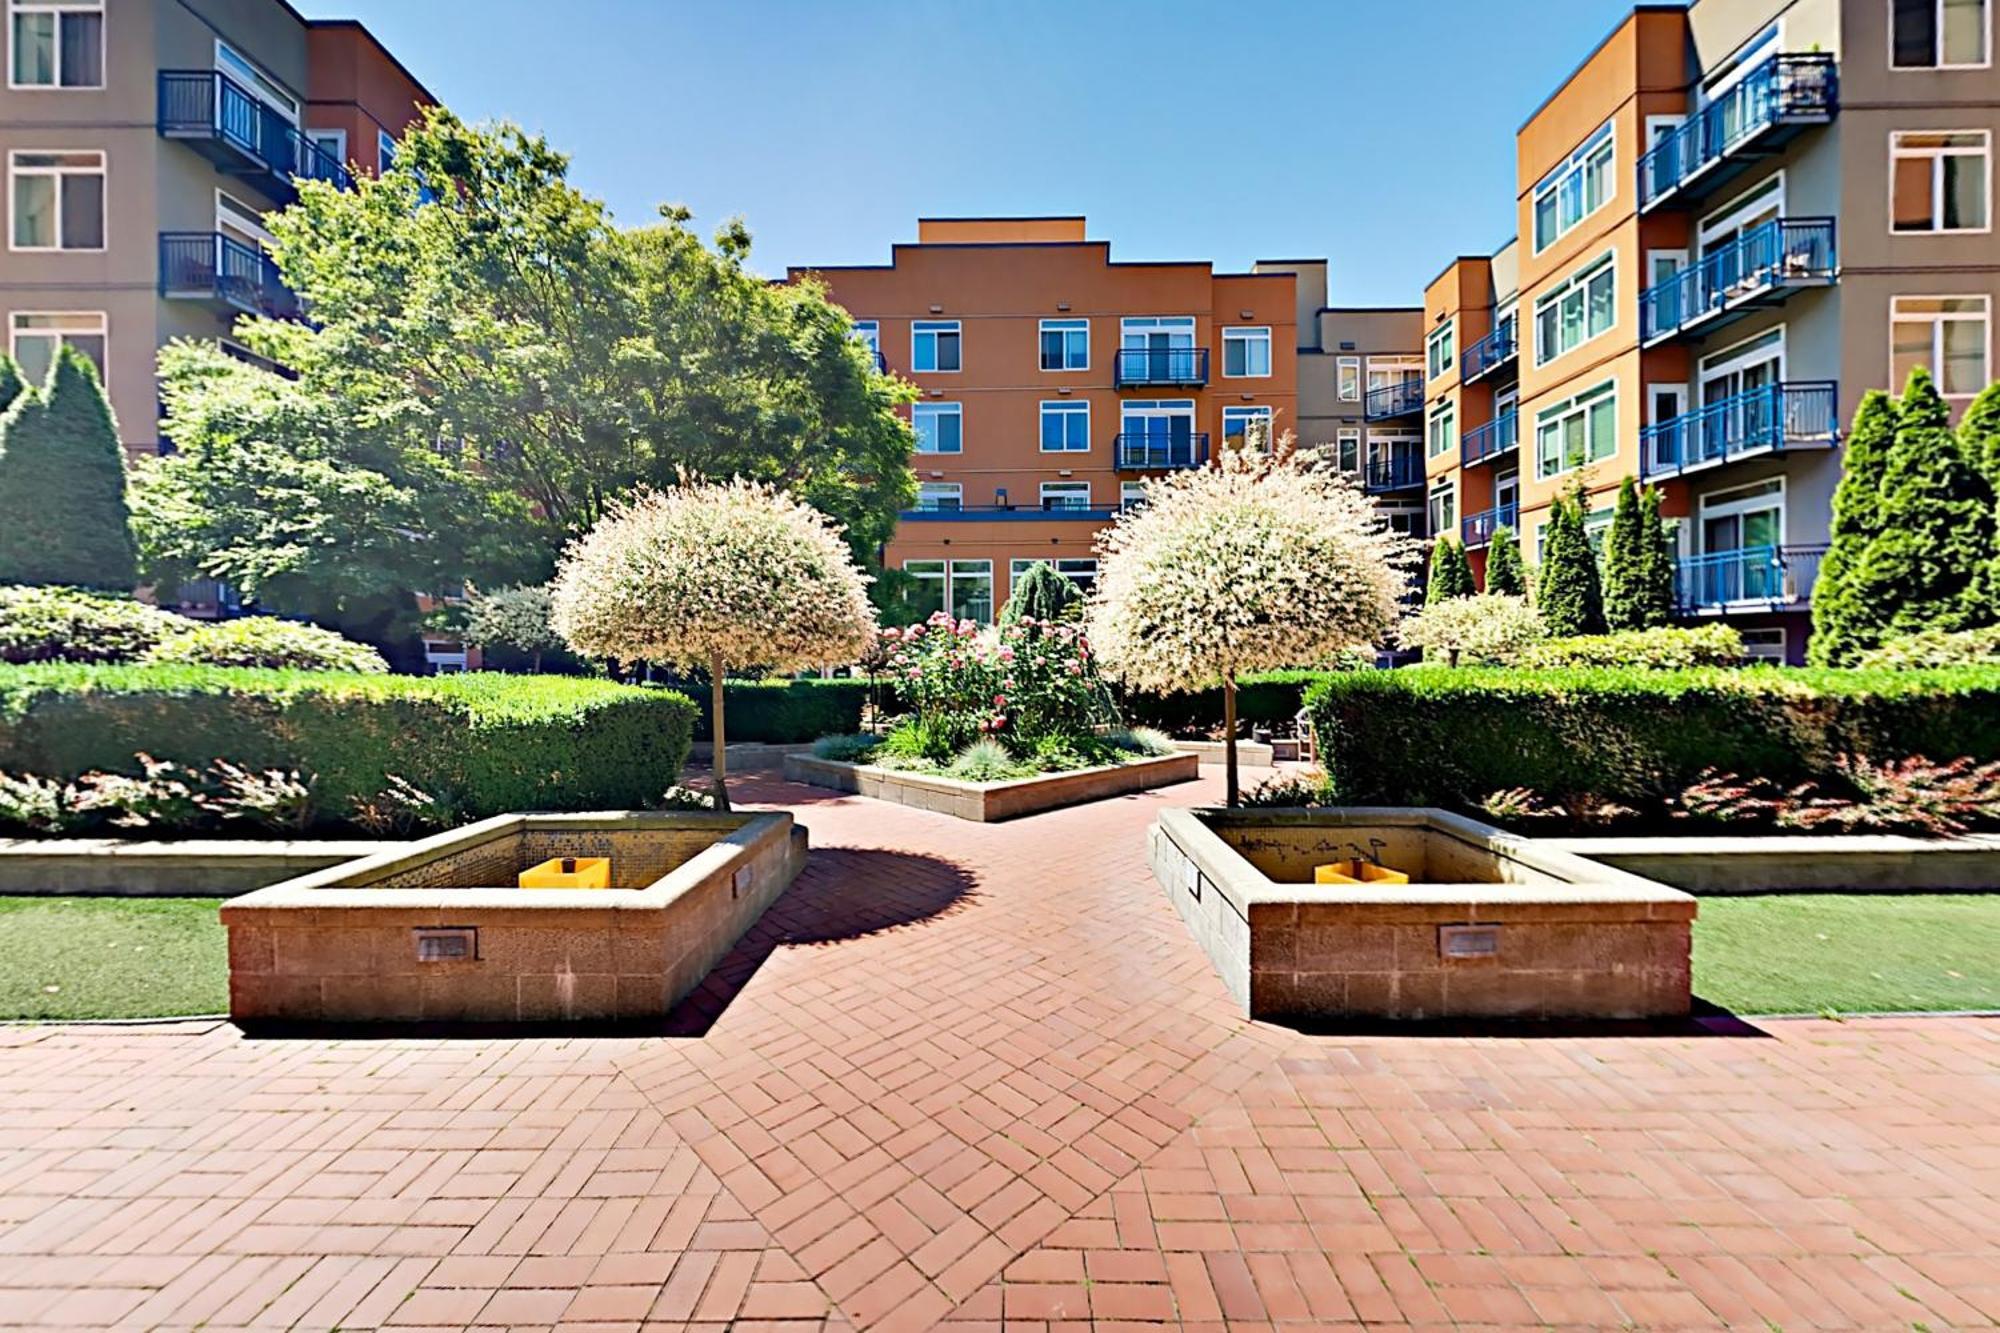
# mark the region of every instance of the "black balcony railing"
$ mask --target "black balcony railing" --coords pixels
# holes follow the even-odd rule
[[[1774,452],[1795,447],[1830,447],[1839,441],[1838,393],[1835,381],[1772,383],[1731,396],[1644,428],[1641,433],[1641,472],[1646,478],[1662,477],[1748,455]]]
[[[1827,549],[1826,545],[1800,546],[1759,545],[1683,558],[1676,566],[1675,599],[1681,614],[1693,615],[1802,606],[1810,602],[1821,560]]]
[[[1369,493],[1377,493],[1421,487],[1425,480],[1423,460],[1412,454],[1370,461],[1363,472],[1363,489]]]
[[[1518,350],[1515,318],[1510,316],[1499,324],[1489,335],[1470,346],[1461,355],[1461,380],[1468,382],[1473,381],[1514,361]]]
[[[1757,226],[1723,246],[1710,251],[1668,279],[1642,291],[1639,298],[1641,345],[1658,342],[1681,333],[1722,323],[1754,306],[1783,300],[1799,287],[1829,285],[1837,280],[1835,221],[1831,218],[1778,218]]]
[[[1734,174],[1730,168],[1751,156],[1751,148],[1769,148],[1796,128],[1830,121],[1838,111],[1838,73],[1832,55],[1825,53],[1775,54],[1689,118],[1640,158],[1638,165],[1638,200],[1642,212],[1695,185],[1708,190]]]
[[[1051,498],[1043,501],[1018,504],[963,504],[949,501],[921,503],[914,509],[902,511],[900,518],[904,521],[946,521],[992,519],[1031,520],[1061,519],[1070,520],[1108,521],[1116,511],[1112,506],[1081,503],[1069,498]]]
[[[296,195],[296,180],[321,180],[343,189],[353,188],[352,177],[347,168],[313,142],[300,129],[226,75],[216,70],[163,70],[158,75],[158,132],[163,136],[186,141],[228,173],[253,179],[265,192],[287,203]]]
[[[284,283],[276,265],[264,252],[221,233],[179,232],[159,235],[159,290],[163,297],[207,301],[274,318],[299,319],[303,314],[298,298]]]
[[[1517,443],[1517,412],[1511,408],[1494,419],[1465,433],[1461,443],[1461,466],[1470,466],[1512,454]]]
[[[1209,437],[1207,433],[1156,434],[1147,432],[1125,432],[1115,437],[1116,468],[1123,470],[1174,470],[1200,467],[1208,461]]]
[[[1381,420],[1418,413],[1423,403],[1423,385],[1420,379],[1413,377],[1368,389],[1364,402],[1364,418],[1370,421]]]
[[[1461,523],[1461,536],[1464,545],[1469,548],[1489,545],[1495,532],[1502,527],[1518,530],[1518,503],[1510,503],[1497,506],[1477,514],[1467,516]]]
[[[1117,350],[1115,361],[1115,382],[1118,387],[1139,386],[1201,386],[1208,382],[1208,349],[1192,347],[1166,348],[1122,348]]]

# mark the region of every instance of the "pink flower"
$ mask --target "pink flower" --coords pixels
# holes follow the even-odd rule
[[[1001,662],[1006,662],[1011,663],[1015,657],[1015,651],[1010,647],[1002,647],[998,653],[998,657]]]
[[[913,679],[920,679],[922,674],[921,669],[914,667],[910,667],[906,673],[908,678]]]
[[[1005,694],[997,694],[993,696],[993,702],[995,707],[1004,707],[1007,702]]]
[[[1007,717],[1003,714],[993,716],[992,725],[995,730],[997,730],[1005,727],[1007,723]]]
[[[1067,667],[1068,673],[1074,676],[1081,675],[1083,669],[1081,663],[1077,662],[1070,662]]]

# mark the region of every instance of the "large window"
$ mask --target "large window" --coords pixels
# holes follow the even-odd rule
[[[1951,232],[1984,232],[1990,229],[1990,199],[1991,181],[1990,130],[1967,131],[1898,131],[1891,134],[1891,230],[1900,233]]]
[[[957,511],[962,509],[962,483],[924,482],[919,485],[917,509],[922,512],[936,512]]]
[[[1361,359],[1357,356],[1342,356],[1337,359],[1337,391],[1339,402],[1358,402],[1361,398]]]
[[[1455,367],[1455,317],[1430,332],[1426,341],[1427,364],[1427,378],[1436,379]]]
[[[917,438],[917,453],[922,454],[957,454],[962,452],[962,406],[957,403],[926,403],[915,404],[912,409],[912,422]]]
[[[1541,180],[1533,195],[1533,229],[1534,251],[1539,253],[1611,199],[1615,192],[1613,127],[1608,121],[1568,158],[1566,162]]]
[[[879,357],[880,353],[879,328],[878,320],[856,320],[852,326],[851,335],[854,339],[863,343],[873,353]]]
[[[1089,324],[1085,319],[1045,319],[1040,321],[1039,334],[1040,369],[1044,371],[1074,371],[1087,370],[1089,366]]]
[[[1347,427],[1338,429],[1335,456],[1336,465],[1342,472],[1357,473],[1361,470],[1361,433],[1359,428]]]
[[[1900,392],[1911,370],[1920,365],[1930,368],[1943,395],[1967,396],[1979,393],[1990,380],[1990,297],[1982,296],[1902,296],[1891,298],[1891,389]]]
[[[1896,68],[1984,67],[1991,63],[1992,0],[1889,0],[1891,29],[1891,65]]]
[[[98,89],[104,86],[104,20],[102,0],[9,0],[9,87],[18,88]]]
[[[1612,456],[1616,448],[1616,382],[1609,382],[1536,412],[1536,456],[1538,477],[1545,479]]]
[[[1450,477],[1442,480],[1427,493],[1427,516],[1430,534],[1434,537],[1456,536],[1457,523],[1455,486]]]
[[[16,151],[9,154],[11,224],[10,247],[15,250],[64,250],[97,251],[105,248],[105,154],[93,151]]]
[[[1063,558],[1029,557],[1012,559],[1009,563],[1010,589],[1035,563],[1045,563],[1086,592],[1095,586],[1099,562],[1094,558]]]
[[[1535,305],[1536,329],[1535,363],[1542,365],[1609,331],[1615,322],[1615,254],[1608,253],[1571,277],[1560,287],[1538,298]]]
[[[1223,329],[1223,375],[1231,377],[1267,377],[1272,374],[1271,331],[1269,327],[1236,327]]]
[[[993,577],[991,560],[905,560],[903,570],[919,582],[918,610],[924,614],[944,609],[956,618],[991,624],[993,618]]]
[[[1273,409],[1268,406],[1233,406],[1222,409],[1222,434],[1225,447],[1234,448],[1253,447],[1268,452],[1272,444]]]
[[[912,369],[918,372],[949,373],[961,370],[961,333],[959,321],[920,321],[913,321],[912,348]]]
[[[298,100],[254,63],[219,38],[216,43],[216,67],[247,91],[296,125],[299,109]]]
[[[1086,481],[1041,482],[1039,487],[1041,507],[1046,510],[1071,509],[1088,509],[1091,505],[1091,494],[1090,483]]]
[[[1040,407],[1040,447],[1042,452],[1081,452],[1089,449],[1090,422],[1089,405],[1086,401],[1055,400],[1041,402]]]
[[[1427,456],[1434,458],[1449,451],[1457,442],[1455,430],[1455,407],[1449,403],[1433,409],[1427,421]]]
[[[106,365],[106,314],[99,312],[36,312],[16,311],[11,316],[9,350],[27,382],[39,385],[45,381],[59,347],[66,344],[75,347],[95,364],[102,379]]]

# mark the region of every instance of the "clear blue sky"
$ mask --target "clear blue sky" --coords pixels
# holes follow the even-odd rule
[[[891,242],[913,240],[918,215],[1081,214],[1121,259],[1210,259],[1231,270],[1259,257],[1330,257],[1334,304],[1411,304],[1453,254],[1488,252],[1513,232],[1513,131],[1630,7],[1626,0],[1011,0],[563,0],[294,0],[308,16],[359,18],[443,100],[468,119],[509,118],[573,156],[573,180],[628,221],[643,221],[662,200],[690,205],[704,231],[733,213],[748,221],[758,270],[778,274],[788,264],[886,263]]]

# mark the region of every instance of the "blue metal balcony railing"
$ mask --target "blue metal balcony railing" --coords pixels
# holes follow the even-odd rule
[[[302,307],[296,295],[285,285],[276,264],[264,252],[220,233],[170,232],[159,236],[159,290],[163,297],[217,302],[251,313],[292,320],[302,319]]]
[[[1646,346],[1698,327],[1723,322],[1749,307],[1785,299],[1796,287],[1829,285],[1837,280],[1835,221],[1830,218],[1779,218],[1760,225],[1727,244],[1709,252],[1667,280],[1640,292],[1640,342]]]
[[[1461,356],[1461,380],[1471,382],[1515,360],[1518,352],[1515,317],[1510,316],[1484,338],[1467,348]]]
[[[1209,436],[1205,431],[1163,435],[1149,432],[1126,432],[1115,436],[1115,468],[1122,470],[1174,470],[1200,467],[1209,460]]]
[[[1463,434],[1461,445],[1461,466],[1469,466],[1512,454],[1517,444],[1517,412],[1510,409],[1495,419]]]
[[[1666,477],[1694,468],[1744,456],[1804,446],[1831,447],[1840,436],[1837,384],[1831,381],[1773,383],[1740,393],[1644,428],[1641,434],[1641,472],[1646,478]]]
[[[1421,487],[1425,480],[1423,460],[1411,454],[1368,462],[1363,475],[1363,490],[1368,493],[1376,493]]]
[[[309,139],[301,130],[223,73],[213,70],[164,70],[158,74],[158,131],[164,137],[185,140],[229,173],[254,178],[267,193],[287,202],[295,196],[297,179],[325,181],[347,190],[354,184],[347,168]]]
[[[1675,584],[1676,605],[1683,615],[1802,606],[1809,603],[1826,545],[1788,546],[1759,545],[1683,558],[1677,564]]]
[[[1423,385],[1421,379],[1411,378],[1367,390],[1364,404],[1364,418],[1369,421],[1381,420],[1418,413],[1423,403]]]
[[[1115,362],[1115,383],[1117,387],[1140,386],[1204,386],[1208,379],[1208,349],[1192,347],[1168,348],[1121,348],[1117,350]]]
[[[1708,188],[1734,174],[1717,168],[1747,156],[1751,147],[1772,142],[1798,127],[1829,122],[1838,110],[1838,74],[1832,55],[1824,53],[1774,54],[1641,157],[1638,164],[1638,200],[1643,213],[1700,178]]]
[[[1518,503],[1507,503],[1467,517],[1461,522],[1461,535],[1463,544],[1469,548],[1489,545],[1495,532],[1502,527],[1518,530]]]

